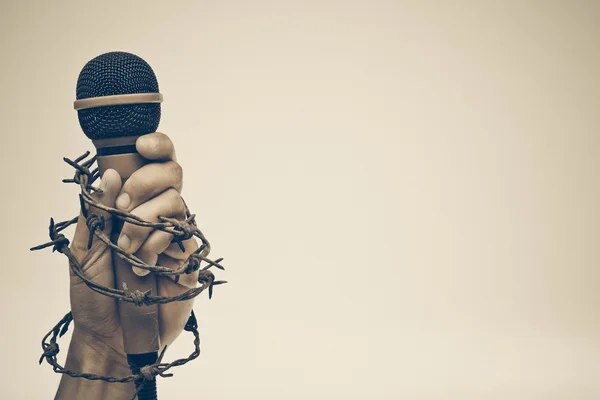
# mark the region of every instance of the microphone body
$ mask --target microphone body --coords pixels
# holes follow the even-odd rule
[[[158,318],[158,305],[144,305],[140,306],[127,302],[120,302],[118,306],[124,341],[125,352],[129,355],[152,353],[157,353],[160,349]],[[143,166],[146,162],[135,149],[135,142],[138,136],[128,136],[124,137],[96,140],[92,141],[97,150],[97,162],[101,177],[107,169],[114,169],[120,174],[123,184],[135,171]],[[121,285],[125,284],[128,291],[132,292],[136,290],[143,292],[150,290],[153,295],[157,294],[156,277],[151,273],[144,276],[139,276],[134,273],[131,265],[113,252],[113,263],[117,288],[122,289]],[[115,218],[112,226],[111,241],[116,244],[122,228],[122,221]]]

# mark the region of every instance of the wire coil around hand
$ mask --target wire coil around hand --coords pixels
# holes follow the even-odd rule
[[[133,266],[151,271],[158,275],[169,276],[177,283],[180,275],[198,272],[198,286],[172,297],[158,296],[150,292],[129,291],[124,282],[121,289],[104,286],[86,277],[82,267],[70,250],[69,241],[61,232],[78,221],[78,217],[56,223],[51,217],[49,227],[49,242],[31,248],[33,251],[51,247],[68,258],[71,270],[93,291],[120,301],[133,303],[137,306],[166,303],[189,300],[194,298],[207,289],[211,299],[214,286],[227,283],[216,279],[210,268],[214,267],[224,270],[221,264],[222,258],[212,260],[208,258],[211,248],[209,242],[197,226],[194,214],[190,213],[186,204],[186,219],[182,221],[176,219],[159,217],[159,223],[148,222],[130,213],[106,206],[96,201],[91,192],[103,192],[92,184],[99,178],[98,168],[91,170],[96,160],[95,156],[88,159],[89,151],[74,160],[64,158],[65,162],[75,168],[75,176],[71,179],[64,179],[63,183],[77,183],[81,188],[80,199],[81,210],[89,231],[88,249],[90,249],[95,238],[103,243],[119,256]],[[148,265],[133,254],[125,251],[111,242],[110,238],[103,233],[104,217],[89,211],[93,207],[108,212],[112,217],[131,224],[148,227],[170,233],[174,237],[172,242],[177,244],[184,253],[183,241],[195,237],[201,241],[201,245],[176,269]],[[198,357],[200,353],[200,342],[195,315],[192,311],[184,330],[193,332],[195,349],[187,358],[167,363],[162,363],[165,347],[156,364],[146,366],[139,373],[120,378],[71,371],[58,364],[56,357],[60,350],[56,340],[65,334],[73,318],[70,311],[59,322],[42,340],[43,353],[40,359],[40,365],[44,359],[52,366],[55,372],[68,375],[72,377],[116,383],[140,382],[132,399],[135,399],[146,382],[158,376],[168,377],[173,375],[165,372],[173,367],[182,365]],[[206,264],[201,269],[201,262]]]

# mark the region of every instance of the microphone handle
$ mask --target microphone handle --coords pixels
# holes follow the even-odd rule
[[[139,373],[142,367],[153,364],[157,361],[160,348],[158,304],[138,306],[128,302],[118,302],[118,310],[123,333],[124,347],[131,370],[135,374]],[[97,149],[97,159],[99,171],[101,175],[108,169],[115,169],[121,176],[123,183],[138,169],[146,164],[146,160],[138,154],[135,148],[135,142],[138,136],[106,139],[93,141]],[[132,266],[113,252],[113,261],[116,287],[123,290],[123,283],[125,283],[129,292],[137,290],[144,292],[150,290],[153,295],[157,295],[157,284],[155,275],[150,273],[142,277],[135,274],[132,270]],[[138,394],[138,400],[153,400],[157,398],[155,377],[152,381],[136,381],[136,390],[143,383],[143,387]],[[111,241],[116,244],[123,225],[122,220],[114,218],[112,228]]]

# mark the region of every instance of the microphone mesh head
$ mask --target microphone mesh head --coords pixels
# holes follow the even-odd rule
[[[151,67],[141,58],[130,53],[122,52],[109,52],[96,57],[88,62],[83,68],[78,78],[76,92],[76,100],[82,99],[112,95],[159,92],[157,79]],[[90,139],[94,140],[128,136],[135,136],[155,132],[159,125],[161,113],[160,103],[147,103],[145,104],[132,104],[100,107],[78,110],[78,116],[81,127],[84,132]]]

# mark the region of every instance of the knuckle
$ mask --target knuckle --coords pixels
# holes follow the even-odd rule
[[[183,200],[177,190],[173,188],[168,189],[169,195],[169,202],[170,210],[169,210],[171,215],[175,215],[181,213],[182,210],[184,210],[184,205]]]
[[[173,161],[168,163],[171,174],[175,177],[177,183],[181,182],[183,179],[183,169],[179,163]]]

